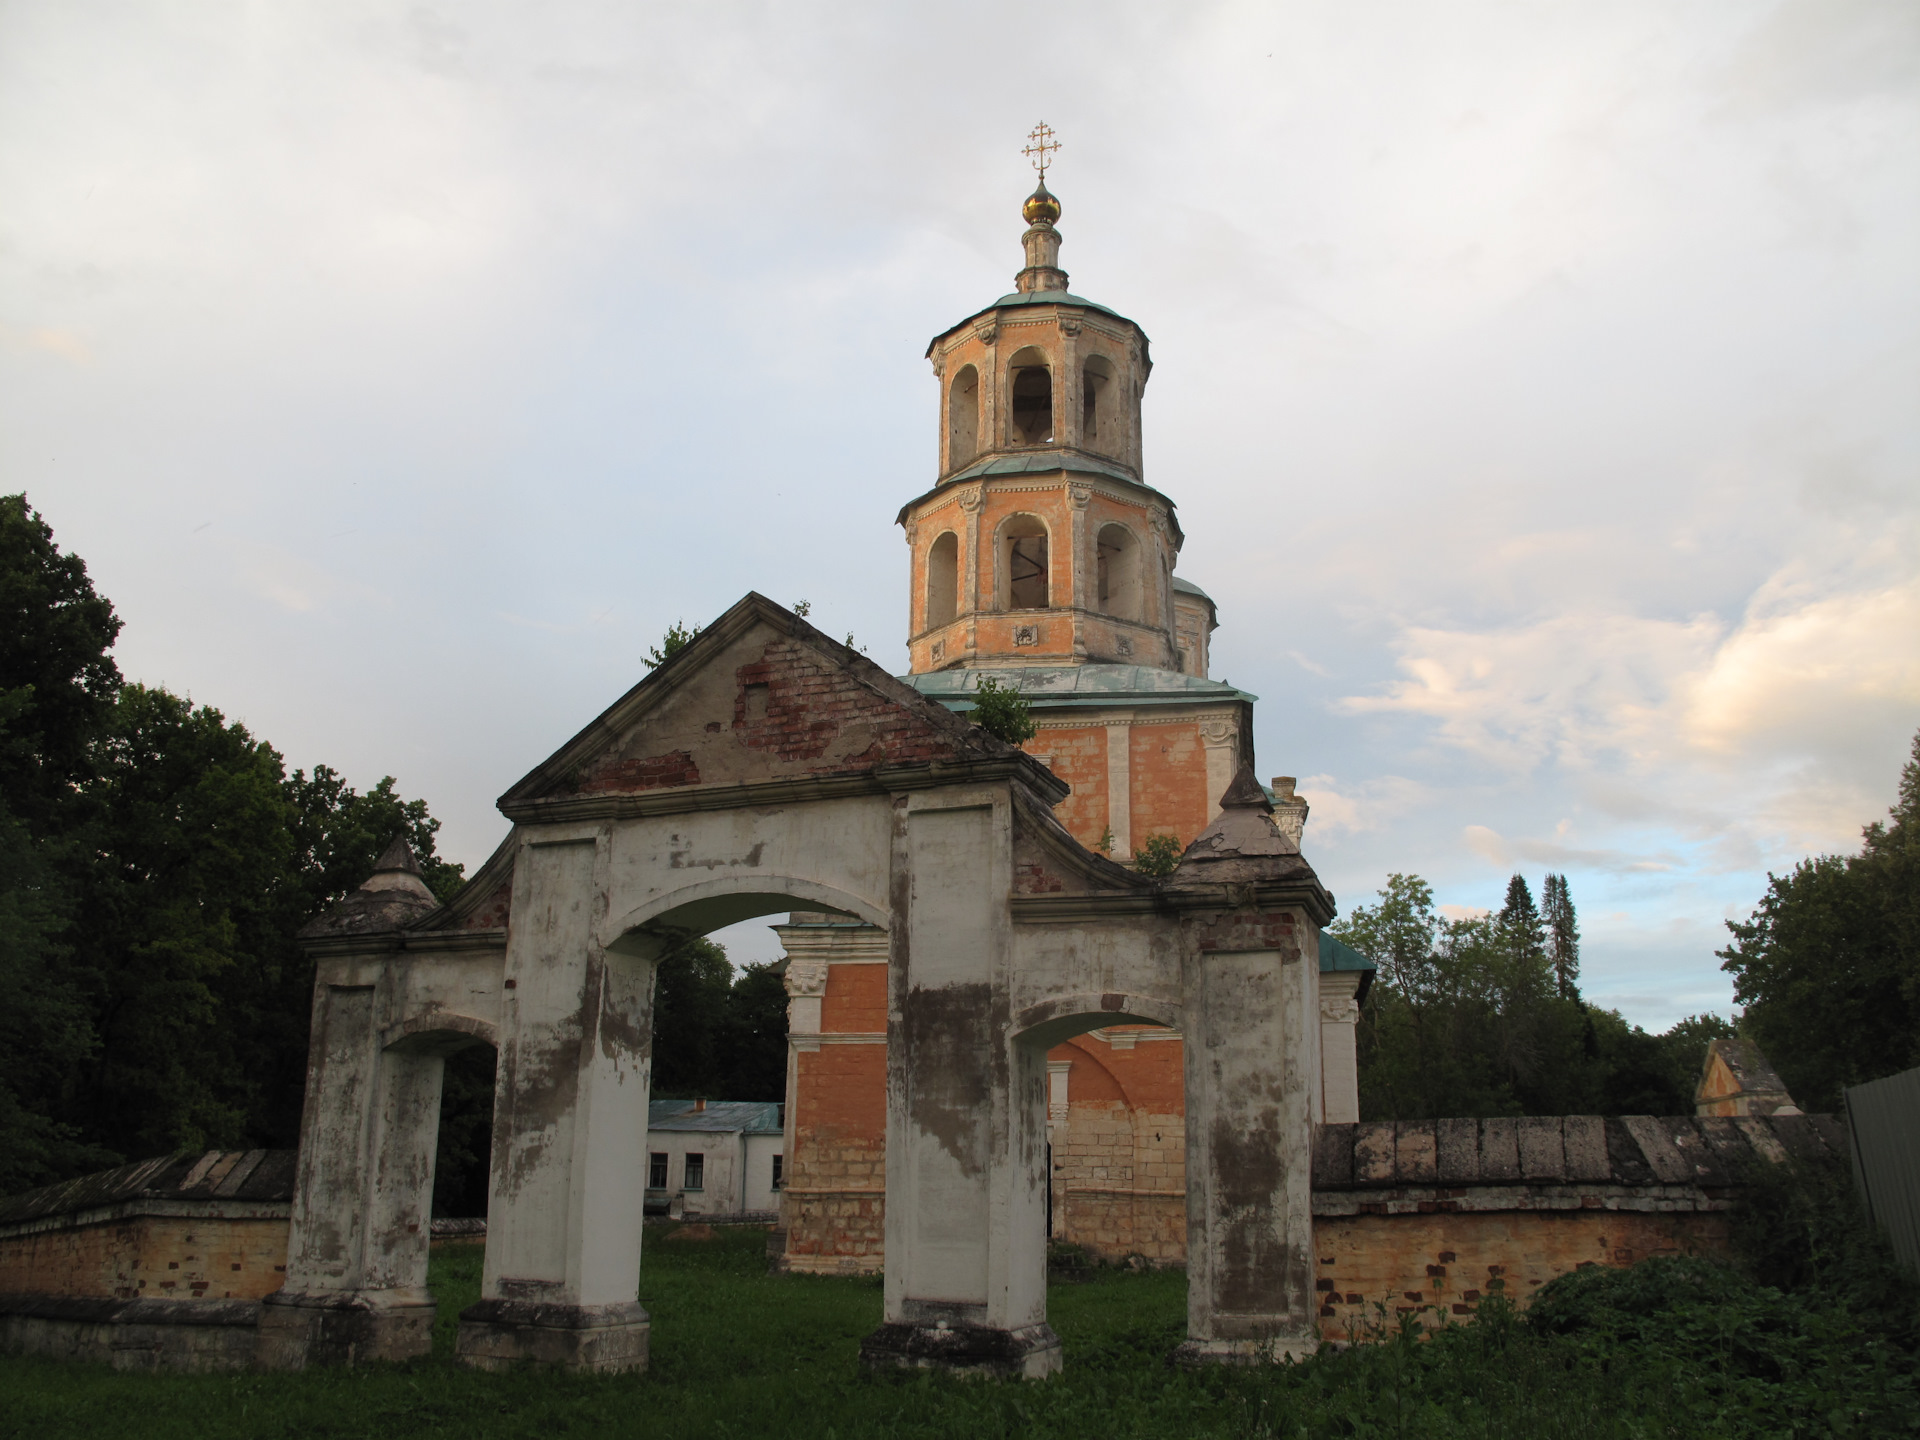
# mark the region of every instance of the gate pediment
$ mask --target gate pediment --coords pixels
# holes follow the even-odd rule
[[[1068,788],[1039,762],[992,737],[764,596],[751,592],[501,797],[499,808],[514,820],[567,819],[586,814],[665,812],[953,782],[961,773],[1016,774],[1044,801],[1057,804]]]

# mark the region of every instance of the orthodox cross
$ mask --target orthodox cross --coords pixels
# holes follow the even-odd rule
[[[1054,138],[1055,132],[1043,122],[1037,125],[1027,138],[1029,142],[1021,152],[1030,157],[1043,182],[1050,160],[1050,154],[1061,148],[1060,143]]]

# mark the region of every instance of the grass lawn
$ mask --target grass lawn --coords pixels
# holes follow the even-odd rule
[[[1165,1358],[1184,1333],[1184,1275],[1109,1271],[1051,1288],[1049,1314],[1065,1345],[1066,1373],[1042,1384],[959,1381],[926,1373],[868,1376],[855,1363],[859,1339],[882,1318],[878,1280],[768,1276],[761,1230],[723,1231],[705,1241],[650,1231],[640,1297],[653,1317],[652,1368],[646,1375],[591,1378],[527,1371],[489,1376],[452,1363],[454,1316],[479,1293],[480,1247],[446,1247],[433,1258],[433,1286],[442,1303],[433,1356],[408,1365],[276,1375],[139,1375],[0,1356],[0,1437],[136,1436],[140,1439],[297,1436],[634,1437],[888,1437],[1507,1436],[1920,1435],[1908,1368],[1821,1370],[1756,1378],[1714,1334],[1632,1352],[1580,1338],[1540,1334],[1508,1317],[1456,1328],[1433,1343],[1391,1341],[1262,1371],[1176,1371]]]

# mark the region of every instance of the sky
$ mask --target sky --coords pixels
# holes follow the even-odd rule
[[[1031,173],[1019,149],[1041,119],[1064,141],[1051,174],[1073,289],[1140,322],[1156,362],[1145,400],[1146,480],[1176,501],[1187,539],[1178,568],[1220,603],[1213,673],[1255,693],[1259,773],[1297,775],[1311,806],[1305,853],[1347,910],[1399,871],[1424,875],[1452,915],[1498,905],[1510,874],[1566,873],[1583,923],[1585,994],[1652,1028],[1733,1003],[1715,952],[1777,873],[1811,853],[1848,851],[1888,805],[1920,716],[1920,12],[1909,0],[1690,3],[1012,4],[257,3],[0,0],[0,491],[24,491],[122,615],[121,670],[222,710],[304,768],[325,762],[363,788],[390,774],[443,820],[442,852],[475,867],[507,832],[493,800],[643,675],[647,647],[758,589],[904,669],[908,554],[894,514],[934,479],[938,399],[925,342],[1011,288]],[[763,923],[726,935],[736,960],[777,954]]]

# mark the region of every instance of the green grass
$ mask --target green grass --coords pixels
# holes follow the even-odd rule
[[[1292,1436],[1470,1437],[1920,1435],[1911,1354],[1880,1343],[1860,1325],[1737,1278],[1662,1288],[1661,1271],[1629,1291],[1569,1276],[1554,1329],[1498,1313],[1424,1343],[1393,1337],[1298,1365],[1255,1371],[1178,1371],[1165,1358],[1184,1331],[1184,1276],[1104,1270],[1050,1291],[1051,1319],[1065,1343],[1066,1373],[1042,1384],[960,1381],[929,1374],[866,1376],[855,1363],[859,1340],[882,1316],[878,1280],[767,1276],[761,1231],[723,1231],[710,1241],[674,1240],[650,1229],[640,1297],[653,1316],[652,1369],[646,1375],[588,1378],[527,1371],[488,1376],[452,1362],[453,1315],[479,1293],[479,1247],[450,1248],[434,1257],[433,1282],[442,1305],[434,1355],[413,1364],[287,1375],[136,1375],[15,1357],[0,1358],[0,1436],[196,1437],[582,1436],[689,1437],[1107,1437]]]

